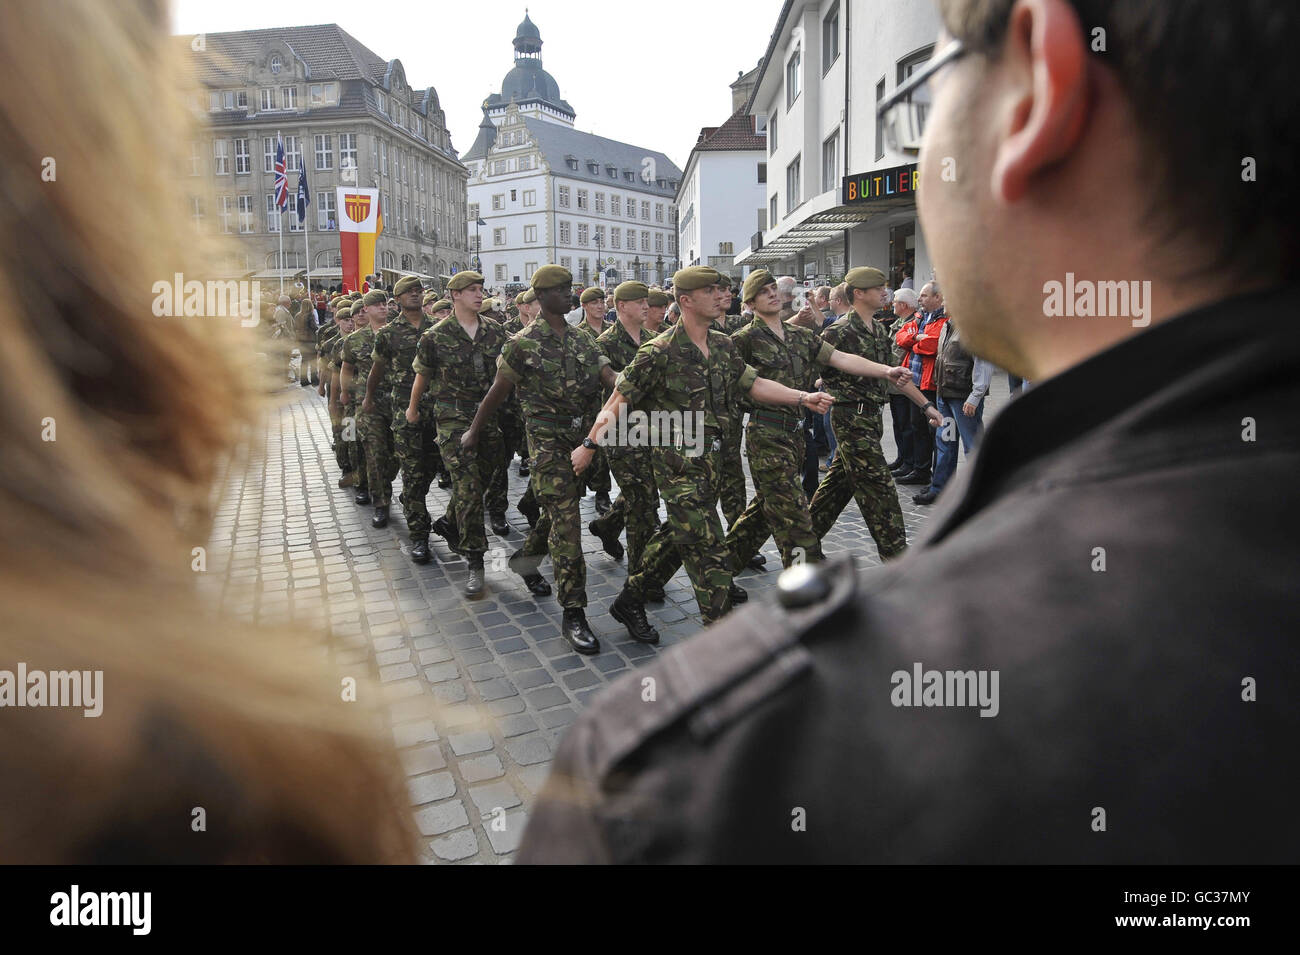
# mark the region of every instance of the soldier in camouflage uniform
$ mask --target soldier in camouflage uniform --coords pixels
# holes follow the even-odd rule
[[[783,566],[788,567],[796,560],[814,562],[822,560],[820,538],[813,530],[808,501],[800,484],[805,448],[802,416],[758,405],[751,412],[746,441],[756,494],[728,535],[733,571],[745,567],[770,534],[775,536],[782,555]],[[745,304],[752,306],[756,318],[732,337],[738,352],[761,375],[796,389],[811,388],[820,368],[829,366],[842,374],[910,382],[910,371],[840,352],[809,328],[779,320],[781,304],[775,278],[764,268],[750,273],[744,285]]]
[[[627,540],[628,574],[633,574],[640,570],[643,550],[657,528],[656,514],[658,506],[650,448],[607,440],[601,446],[620,489],[619,498],[610,512],[587,525],[589,530],[601,540],[606,552],[616,559],[624,555],[618,536],[621,525],[626,524]],[[642,282],[628,281],[619,285],[613,293],[617,318],[596,340],[613,371],[620,372],[633,360],[641,344],[648,339],[643,330],[644,316],[648,309],[648,289]]]
[[[497,359],[508,336],[499,324],[480,312],[483,298],[483,277],[475,271],[459,271],[447,285],[452,298],[454,314],[438,322],[421,336],[414,364],[415,378],[406,413],[407,422],[418,421],[426,387],[432,397],[439,447],[453,477],[451,504],[445,522],[449,545],[466,558],[469,570],[465,592],[468,597],[481,594],[484,584],[484,560],[487,544],[483,523],[484,496],[494,475],[501,467],[501,436],[495,420],[486,421],[474,448],[461,448],[460,439],[473,421],[480,401],[492,385]]]
[[[496,460],[488,480],[483,497],[493,532],[500,537],[507,536],[510,528],[506,518],[508,503],[508,467],[514,455],[514,445],[506,443],[517,441],[517,434],[512,430],[507,433],[507,429],[513,426],[513,421],[508,424],[506,419],[513,413],[518,413],[517,397],[512,393],[499,413],[495,423],[499,430],[500,444],[495,450]],[[478,311],[479,316],[495,323],[506,339],[513,333],[506,330],[507,320],[496,298],[483,299]],[[484,394],[490,386],[495,371],[489,371],[488,379],[483,388]],[[493,370],[497,355],[493,355]]]
[[[885,379],[863,379],[829,367],[823,375],[826,389],[836,400],[831,419],[839,446],[834,461],[811,501],[812,529],[819,539],[825,536],[851,498],[855,499],[883,561],[900,555],[906,548],[905,528],[895,485],[881,450],[882,423],[881,406],[889,400]],[[851,269],[844,279],[852,309],[824,330],[823,339],[835,349],[879,363],[891,363],[893,341],[886,326],[874,318],[874,313],[884,305],[886,276],[879,270],[867,266]],[[909,381],[899,389],[926,412],[927,418],[941,426],[943,417]]]
[[[317,394],[326,398],[327,408],[331,413],[332,446],[335,450],[337,460],[337,449],[341,423],[335,421],[332,398],[329,393],[328,352],[329,345],[338,334],[337,313],[339,305],[333,308],[334,314],[331,321],[322,324],[316,334],[316,357],[318,372]],[[345,472],[338,481],[338,487],[343,488],[351,486],[351,476]]]
[[[440,461],[436,447],[436,430],[428,396],[421,407],[420,419],[414,424],[407,421],[405,414],[415,376],[413,364],[420,337],[431,325],[421,310],[421,286],[415,276],[403,276],[395,285],[395,297],[401,310],[398,316],[377,332],[363,413],[371,413],[375,408],[375,396],[381,389],[389,395],[394,449],[403,476],[403,489],[400,497],[412,546],[411,557],[421,563],[430,559],[427,543],[432,523],[425,500]],[[388,523],[388,508],[377,509],[373,525],[380,528]]]
[[[744,414],[750,407],[743,401],[723,438],[719,495],[722,513],[729,529],[738,520],[746,505],[746,486],[741,451]],[[739,314],[734,315],[726,314],[732,303],[732,293],[730,285],[725,281],[718,286],[718,304],[722,312],[714,322],[714,327],[728,335],[732,335],[747,324]]]
[[[722,436],[738,412],[740,395],[747,393],[753,401],[825,410],[832,403],[828,395],[810,395],[760,377],[738,354],[730,337],[710,326],[719,313],[717,287],[723,277],[713,268],[695,266],[678,271],[673,279],[683,320],[645,345],[617,378],[614,392],[601,411],[605,420],[615,420],[627,403],[652,414],[652,459],[658,489],[665,500],[668,518],[646,546],[640,572],[631,575],[610,610],[637,641],[657,643],[658,635],[645,619],[646,584],[662,585],[685,563],[706,626],[726,614],[746,593],[733,584],[729,556],[717,512]],[[604,420],[572,455],[574,468],[580,472],[591,460],[590,442],[604,426]],[[667,414],[668,424],[656,419],[655,413]]]
[[[590,333],[568,327],[564,319],[573,275],[566,268],[548,264],[535,272],[531,284],[541,305],[541,316],[505,343],[499,360],[496,380],[481,404],[471,427],[462,439],[462,446],[472,447],[511,389],[517,387],[524,414],[532,461],[531,482],[544,513],[521,549],[510,559],[511,569],[520,574],[534,594],[542,595],[550,591],[536,570],[542,556],[549,552],[554,569],[559,602],[564,609],[562,635],[578,653],[596,654],[600,647],[586,620],[584,608],[587,602],[579,504],[583,494],[582,481],[570,463],[570,450],[583,438],[593,401],[598,400],[602,385],[611,386],[615,376]]]
[[[518,396],[512,391],[503,411],[502,431],[505,436],[510,429],[518,428],[516,450],[520,458],[519,475],[527,478],[530,474],[528,442],[522,411],[518,403]],[[540,310],[535,291],[531,287],[517,296],[518,317],[507,325],[512,336],[521,331],[535,319]],[[541,512],[530,481],[516,508],[526,519],[530,528],[534,527],[540,518]],[[512,407],[518,410],[516,422],[507,423]]]
[[[373,363],[374,344],[378,331],[384,327],[386,316],[385,293],[373,291],[366,294],[352,313],[356,330],[343,341],[341,385],[352,392],[355,408],[355,430],[365,475],[364,490],[358,490],[354,500],[359,505],[390,506],[392,480],[398,470],[392,446],[391,420],[387,410],[389,402],[386,396],[382,396],[383,411],[367,415],[362,412],[366,386]]]
[[[324,354],[325,362],[324,372],[327,381],[328,405],[333,434],[333,451],[343,476],[339,483],[343,485],[346,478],[349,485],[356,482],[356,473],[344,424],[347,396],[340,384],[341,356],[342,341],[354,328],[350,310],[346,308],[335,314],[336,334],[327,341]]]
[[[430,320],[430,325],[435,324],[451,314],[452,308],[450,300],[445,298],[440,298],[436,292],[430,290],[424,294],[424,305],[423,310]],[[439,448],[439,457],[436,481],[439,488],[445,490],[451,487],[451,478],[445,462],[441,458],[441,452]]]
[[[584,313],[576,327],[589,333],[594,341],[611,326],[607,318],[607,309],[604,292],[599,287],[590,287],[581,292],[580,303]],[[585,487],[595,492],[595,506],[598,514],[605,515],[611,507],[609,493],[612,487],[609,464],[603,452],[598,450],[593,463],[585,477]],[[589,416],[593,422],[602,402],[598,396]]]

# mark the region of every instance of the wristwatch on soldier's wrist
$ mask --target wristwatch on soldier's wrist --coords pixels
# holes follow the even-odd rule
[[[582,447],[593,450],[598,449],[599,445],[588,436],[582,440]]]
[[[925,405],[922,408],[923,412],[932,409],[936,407],[934,403],[927,401]]]

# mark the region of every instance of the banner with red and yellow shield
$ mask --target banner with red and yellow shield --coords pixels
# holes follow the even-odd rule
[[[376,240],[383,228],[378,189],[339,186],[337,190],[337,201],[343,285],[350,290],[360,290],[364,277],[375,272],[375,254]]]

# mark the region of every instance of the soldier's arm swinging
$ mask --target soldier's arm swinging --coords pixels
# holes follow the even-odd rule
[[[477,443],[482,426],[496,411],[509,395],[514,386],[512,382],[498,371],[493,384],[482,400],[470,428],[461,437],[461,447],[468,449],[473,448]]]
[[[906,383],[911,381],[911,371],[904,367],[893,367],[836,349],[832,354],[829,362],[830,366],[845,373],[867,378],[887,379],[896,386],[901,387]]]
[[[422,373],[417,373],[413,383],[408,407],[405,413],[406,420],[410,423],[418,422],[418,404],[427,389],[429,382],[429,377]]]
[[[626,404],[627,400],[622,393],[615,388],[597,415],[595,422],[587,436],[592,442],[599,443],[610,423],[617,420],[620,407]],[[595,453],[593,449],[580,446],[571,452],[571,461],[575,474],[581,475],[589,465]],[[608,365],[602,367],[601,376],[602,382],[611,388],[617,376]]]
[[[760,377],[755,379],[749,395],[752,400],[762,404],[796,406],[806,408],[820,414],[829,410],[835,400],[830,395],[820,392],[810,394],[787,387],[769,379]]]
[[[386,371],[386,360],[376,354],[367,380],[365,397],[361,411],[365,414],[374,414],[374,397],[380,387],[380,383]]]

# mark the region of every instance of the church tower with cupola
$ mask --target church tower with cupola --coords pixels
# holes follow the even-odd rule
[[[512,101],[519,107],[519,114],[573,127],[576,114],[571,105],[562,98],[555,78],[543,68],[541,55],[542,41],[539,30],[525,12],[525,19],[519,24],[512,42],[514,50],[514,66],[504,77],[499,92],[489,95],[482,106],[489,120],[499,127]]]

